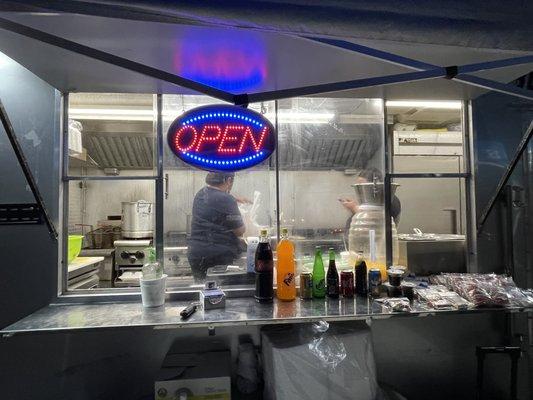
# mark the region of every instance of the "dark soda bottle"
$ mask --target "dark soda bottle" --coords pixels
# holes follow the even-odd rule
[[[368,292],[367,273],[367,268],[366,264],[363,259],[355,268],[355,290],[356,294],[362,296],[366,296]]]
[[[329,265],[327,274],[326,278],[327,284],[327,296],[331,298],[339,298],[339,291],[340,293],[339,284],[339,275],[336,267],[335,258],[335,253],[333,248],[329,248]]]
[[[273,298],[273,268],[274,264],[273,259],[273,255],[267,230],[263,229],[260,232],[259,242],[255,254],[255,294],[254,296],[257,301],[261,303],[266,302],[271,302]]]

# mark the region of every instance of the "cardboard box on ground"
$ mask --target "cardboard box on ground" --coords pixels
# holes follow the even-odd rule
[[[216,351],[201,353],[180,353],[171,348],[164,360],[155,383],[155,400],[189,399],[202,400],[231,400],[231,356],[229,351]]]

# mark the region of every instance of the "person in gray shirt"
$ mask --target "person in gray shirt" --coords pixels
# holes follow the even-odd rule
[[[241,238],[245,231],[245,226],[237,203],[246,201],[235,197],[230,194],[235,177],[235,173],[225,172],[209,172],[205,178],[206,186],[196,193],[193,203],[191,227],[191,233],[188,245],[188,258],[191,269],[196,282],[201,282],[205,280],[207,269],[217,265],[229,265],[241,255]]]

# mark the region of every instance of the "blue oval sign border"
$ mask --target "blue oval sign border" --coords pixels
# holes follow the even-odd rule
[[[172,152],[180,159],[186,163],[201,169],[213,171],[236,171],[252,167],[268,159],[276,149],[276,136],[274,127],[271,122],[262,115],[250,109],[231,105],[209,105],[192,109],[175,119],[169,127],[167,137],[168,144]]]

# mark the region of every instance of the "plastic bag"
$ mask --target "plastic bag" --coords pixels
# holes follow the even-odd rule
[[[309,349],[320,361],[324,367],[331,371],[333,371],[346,357],[346,349],[343,342],[337,338],[337,336],[328,334],[329,324],[325,321],[320,321],[313,324],[312,328],[315,333],[315,337],[308,344]]]
[[[374,301],[381,303],[383,312],[389,313],[396,312],[411,312],[411,308],[409,299],[405,297],[401,297],[397,298],[379,298]]]
[[[257,222],[257,214],[258,210],[261,205],[261,193],[258,191],[254,191],[253,201],[252,204],[239,204],[239,210],[242,216],[245,227],[247,234],[252,236],[257,234],[261,227]]]
[[[533,306],[533,298],[528,295],[527,291],[517,287],[512,278],[504,275],[488,274],[447,273],[431,277],[432,283],[441,284],[452,290],[478,307],[502,307],[515,306],[524,307]]]
[[[306,400],[311,398],[329,400],[351,399],[356,400],[376,400],[380,399],[370,330],[367,325],[360,321],[330,324],[322,321],[313,324],[279,325],[262,328],[262,348],[265,400]]]
[[[517,307],[533,307],[533,289],[522,289],[515,287],[510,287],[507,291],[508,298],[511,305]]]

